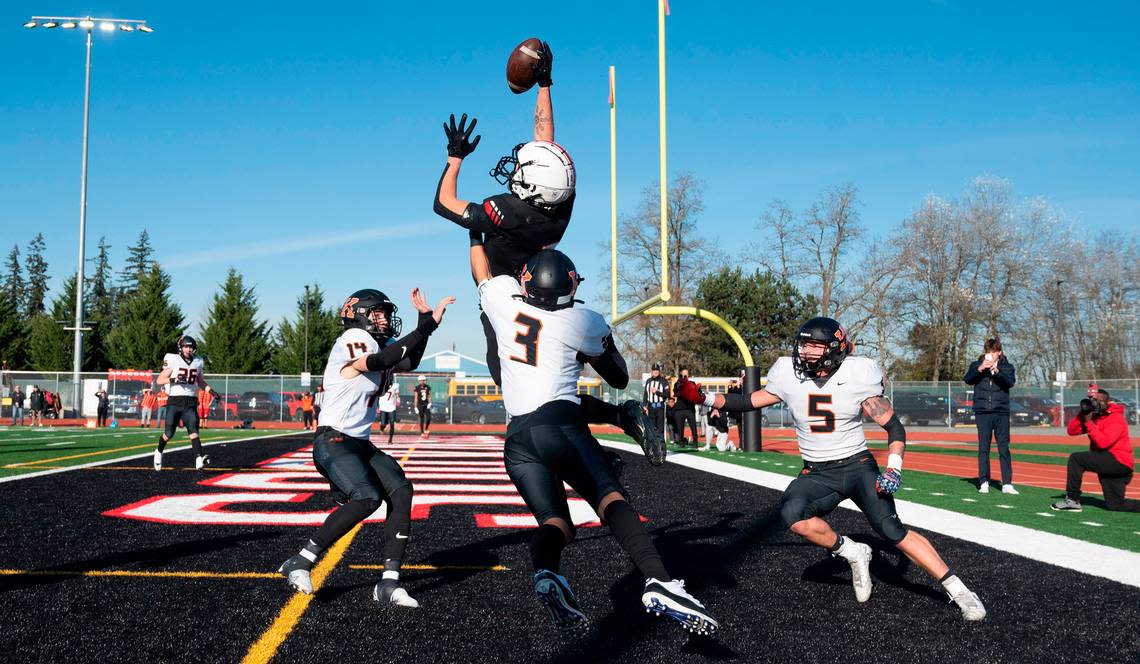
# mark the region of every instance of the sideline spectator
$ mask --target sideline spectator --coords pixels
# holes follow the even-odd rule
[[[156,417],[156,421],[160,423],[165,423],[167,406],[169,396],[165,389],[160,389],[157,395],[156,402],[157,410]]]
[[[151,426],[153,411],[157,398],[153,391],[149,388],[144,388],[140,403],[141,423],[141,427],[147,428]]]
[[[109,410],[109,397],[104,387],[100,389],[94,394],[98,401],[97,406],[97,422],[96,427],[101,428],[107,426],[107,418]]]
[[[24,407],[25,395],[21,388],[17,385],[11,394],[12,404],[12,426],[24,426]]]
[[[200,428],[206,428],[210,415],[212,403],[215,398],[213,390],[198,389],[198,398],[199,424]]]
[[[1140,512],[1140,500],[1124,498],[1126,488],[1133,478],[1135,461],[1123,404],[1113,403],[1107,390],[1097,389],[1092,398],[1082,399],[1079,413],[1069,421],[1067,431],[1070,436],[1087,435],[1089,439],[1089,451],[1073,453],[1069,456],[1065,498],[1050,505],[1054,511],[1082,511],[1080,500],[1082,479],[1085,472],[1096,472],[1104,494],[1107,509],[1111,511]]]
[[[303,415],[303,427],[307,430],[312,429],[314,420],[313,411],[313,394],[307,391],[303,393],[301,400],[301,404]]]
[[[57,419],[64,419],[64,414],[63,403],[61,395],[58,391],[51,395],[52,408],[54,412],[54,417]]]
[[[666,403],[669,393],[669,383],[661,374],[661,367],[660,363],[653,363],[650,377],[645,382],[643,393],[642,405],[644,412],[648,415],[660,434],[667,438],[666,423]]]
[[[1003,356],[1001,340],[992,337],[984,343],[984,354],[971,364],[963,379],[965,383],[974,387],[973,404],[978,435],[979,493],[988,493],[990,474],[990,448],[992,438],[997,440],[1002,478],[1002,494],[1018,495],[1012,481],[1012,463],[1010,451],[1010,407],[1009,391],[1016,384],[1015,367]]]
[[[43,426],[43,411],[45,407],[45,397],[44,393],[37,385],[33,385],[29,397],[29,404],[31,412],[31,426]]]
[[[314,427],[318,426],[320,413],[323,404],[324,394],[324,390],[323,385],[319,385],[316,389],[313,400],[314,416]]]
[[[717,409],[712,408],[709,417],[709,421],[715,436],[715,447],[719,452],[732,451],[740,451],[740,447],[732,442],[729,438],[728,434],[729,426],[729,417]]]
[[[693,437],[692,441],[693,447],[699,447],[700,439],[693,405],[678,397],[678,390],[681,383],[689,382],[689,369],[681,369],[680,377],[674,385],[673,392],[675,400],[674,413],[675,429],[680,438],[679,447],[685,447],[689,442],[684,436],[686,422]]]

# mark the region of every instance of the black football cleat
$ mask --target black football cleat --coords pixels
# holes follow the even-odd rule
[[[619,408],[619,421],[624,432],[638,443],[642,448],[645,456],[651,465],[660,466],[665,462],[666,454],[666,445],[663,437],[648,416],[642,409],[639,403],[632,399],[621,404]]]

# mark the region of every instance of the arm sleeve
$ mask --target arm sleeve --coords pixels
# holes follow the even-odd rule
[[[407,356],[394,366],[394,370],[398,372],[403,372],[414,371],[418,366],[426,349],[427,339],[426,334],[420,343],[409,349]],[[435,325],[433,315],[431,311],[419,313],[416,330],[429,326]]]
[[[415,330],[378,352],[369,355],[366,361],[366,365],[369,371],[377,371],[395,367],[408,358],[417,346],[426,344],[427,339],[438,326],[432,317],[429,323],[419,325]],[[423,351],[421,347],[420,351],[420,357]]]
[[[978,361],[973,361],[964,376],[963,381],[969,385],[976,385],[981,379],[981,375],[978,369],[980,362]]]
[[[1009,361],[998,363],[998,372],[993,375],[993,381],[1002,388],[1008,390],[1012,388],[1016,383],[1015,368]]]
[[[618,389],[624,389],[629,383],[628,369],[624,359],[616,348],[611,335],[607,335],[603,340],[604,352],[599,356],[585,358],[589,363],[608,384]],[[583,353],[579,352],[579,357],[584,357]]]
[[[1067,425],[1067,433],[1071,436],[1081,435],[1086,433],[1084,422],[1078,417],[1075,416],[1070,419]]]

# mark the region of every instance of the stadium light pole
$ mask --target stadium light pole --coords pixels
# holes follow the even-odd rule
[[[310,291],[310,286],[306,284],[305,289],[304,327],[304,372],[309,373],[309,313]]]
[[[85,78],[81,175],[80,210],[75,312],[73,355],[73,389],[72,402],[78,416],[82,412],[80,378],[83,355],[82,336],[84,331],[91,328],[84,328],[83,309],[87,184],[89,132],[91,65],[92,35],[96,28],[103,32],[131,32],[152,33],[153,29],[143,20],[107,18],[34,16],[22,25],[30,30],[37,28],[50,29],[58,27],[65,30],[80,29],[86,33]]]

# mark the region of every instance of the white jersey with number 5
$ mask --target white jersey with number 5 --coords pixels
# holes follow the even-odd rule
[[[503,275],[486,280],[479,285],[480,303],[495,332],[501,366],[502,388],[505,409],[512,417],[528,413],[553,400],[565,400],[580,403],[577,384],[583,365],[577,359],[579,353],[595,358],[604,352],[603,340],[610,334],[610,329],[601,315],[589,309],[574,307],[551,311],[533,306],[516,297],[522,293],[520,285],[513,277]]]
[[[348,436],[367,439],[375,416],[377,398],[391,383],[393,371],[389,370],[362,373],[351,379],[341,377],[341,369],[362,356],[380,352],[380,343],[361,328],[350,328],[340,335],[332,347],[323,377],[324,397],[319,419],[318,426],[328,426]]]
[[[168,395],[172,397],[196,397],[198,390],[198,380],[203,372],[204,364],[202,359],[195,356],[188,362],[178,353],[166,353],[163,360],[163,371],[170,369],[171,382],[166,387]]]
[[[793,416],[800,453],[805,461],[819,462],[846,458],[867,449],[863,426],[862,404],[866,399],[883,395],[883,372],[874,360],[866,357],[847,357],[833,375],[820,385],[810,379],[796,376],[791,357],[780,357],[768,373],[765,390],[782,399]]]

